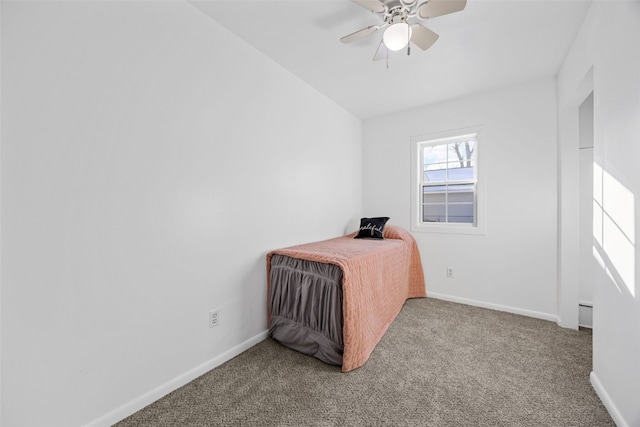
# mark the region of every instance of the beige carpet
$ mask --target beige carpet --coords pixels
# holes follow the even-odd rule
[[[575,331],[559,328],[556,323],[428,298],[409,300],[365,365],[345,375],[338,368],[288,349],[269,339],[222,365],[119,423],[118,427],[135,426],[558,426],[602,427],[615,425],[590,385],[589,376],[592,366],[592,337],[590,331]]]

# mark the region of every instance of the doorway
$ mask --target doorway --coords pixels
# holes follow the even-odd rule
[[[593,306],[594,278],[595,273],[593,251],[593,176],[594,154],[594,97],[592,91],[579,106],[579,133],[578,137],[579,143],[578,149],[579,154],[579,276],[578,323],[580,327],[593,328]]]

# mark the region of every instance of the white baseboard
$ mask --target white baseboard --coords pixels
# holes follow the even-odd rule
[[[427,297],[458,303],[506,312],[552,321],[558,323],[558,316],[553,314],[512,307],[475,300],[457,297],[439,293],[427,292]]]
[[[163,384],[133,400],[98,418],[87,424],[85,427],[108,427],[131,415],[175,390],[192,381],[207,372],[217,367],[250,348],[267,338],[269,331],[264,331],[208,361]]]
[[[599,380],[595,372],[592,371],[590,374],[590,380],[593,388],[607,410],[612,419],[615,423],[617,427],[630,427],[626,422],[600,381]]]

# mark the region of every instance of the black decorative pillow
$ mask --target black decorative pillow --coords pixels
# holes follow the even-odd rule
[[[389,219],[389,217],[377,217],[373,218],[361,218],[360,226],[355,238],[378,239],[383,239],[383,230],[386,223]]]

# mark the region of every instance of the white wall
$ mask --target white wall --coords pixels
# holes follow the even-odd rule
[[[1,165],[2,293],[1,322],[2,426],[72,426],[90,423],[106,425],[215,364],[222,357],[263,337],[266,326],[265,255],[269,249],[341,235],[362,214],[361,122],[185,2],[2,2],[2,150]],[[220,309],[220,326],[208,329],[208,310]]]
[[[558,76],[559,129],[562,167],[564,180],[561,184],[563,206],[560,234],[561,241],[568,248],[574,247],[578,238],[571,224],[578,218],[577,202],[571,192],[578,173],[577,151],[577,103],[586,90],[583,83],[592,74],[590,88],[594,93],[594,161],[609,177],[609,186],[604,188],[604,209],[614,222],[626,233],[633,244],[627,248],[623,240],[611,246],[615,234],[609,229],[596,228],[604,247],[597,245],[604,259],[603,268],[598,268],[595,276],[593,362],[592,382],[618,426],[640,426],[640,361],[640,292],[638,268],[640,257],[637,249],[640,188],[640,128],[637,121],[640,114],[640,58],[637,42],[640,38],[640,3],[636,1],[617,1],[613,2],[594,2]],[[560,309],[564,316],[570,311],[571,297],[577,294],[574,281],[569,279],[577,271],[573,261],[561,260],[561,269],[568,272],[560,283]]]
[[[414,232],[421,251],[429,295],[551,319],[556,316],[556,218],[557,214],[556,115],[555,79],[549,78],[514,87],[471,96],[456,100],[366,121],[364,125],[364,215],[384,215],[392,217],[389,221],[410,228],[410,206],[411,170],[410,163],[411,137],[479,125],[483,125],[479,151],[481,175],[478,189],[487,193],[487,231],[485,235],[468,235]],[[447,266],[454,268],[455,278],[446,278]]]

